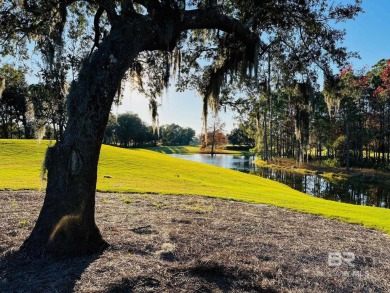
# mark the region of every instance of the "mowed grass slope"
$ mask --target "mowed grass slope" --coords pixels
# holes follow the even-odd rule
[[[43,141],[39,144],[36,140],[8,140],[0,139],[0,189],[39,189],[44,183],[41,179],[41,173],[44,160],[45,152],[49,144],[49,141]]]
[[[211,150],[209,148],[206,150],[201,150],[200,146],[159,146],[155,147],[147,147],[143,149],[146,149],[165,154],[189,154],[210,153]],[[250,155],[250,152],[246,151],[232,150],[218,149],[214,151],[217,154],[233,154],[238,155],[245,154]]]
[[[124,192],[157,193],[181,195],[198,195],[256,203],[262,203],[320,215],[331,218],[335,218],[377,229],[390,234],[390,210],[381,208],[359,206],[329,201],[309,196],[294,190],[282,184],[256,176],[203,164],[170,157],[166,155],[143,149],[125,149],[108,146],[103,146],[99,166],[97,189],[101,191]],[[41,189],[40,173],[44,155],[48,142],[44,141],[40,144],[32,140],[0,140],[0,189]]]

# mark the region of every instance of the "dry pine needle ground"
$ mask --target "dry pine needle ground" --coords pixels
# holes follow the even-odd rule
[[[0,197],[0,292],[229,292],[390,292],[390,238],[383,233],[358,226],[269,206],[226,201],[201,197],[98,193],[96,215],[98,225],[104,237],[112,245],[103,254],[84,258],[57,261],[42,259],[30,260],[17,253],[18,248],[29,234],[38,215],[44,196],[43,192],[25,191],[12,192],[2,191]],[[338,258],[337,253],[351,252],[356,257],[351,264]],[[330,252],[336,252],[332,267],[328,264]]]

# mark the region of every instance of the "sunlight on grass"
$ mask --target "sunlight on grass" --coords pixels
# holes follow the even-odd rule
[[[50,143],[49,141],[43,141],[39,144],[36,140],[0,140],[0,189],[40,189],[42,182],[40,174],[41,174],[44,157],[45,152]]]
[[[256,203],[263,203],[324,216],[362,225],[380,230],[390,234],[390,210],[376,207],[367,207],[329,201],[313,197],[294,190],[283,184],[256,176],[222,168],[175,158],[149,150],[141,149],[124,149],[104,145],[102,149],[101,158],[99,165],[97,190],[102,191],[121,192],[158,193],[180,195],[198,195]],[[39,189],[41,185],[40,173],[45,151],[50,142],[44,141],[40,144],[32,140],[0,140],[0,189]]]

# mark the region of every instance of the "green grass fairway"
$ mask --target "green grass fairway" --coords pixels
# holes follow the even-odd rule
[[[99,167],[97,189],[101,191],[124,192],[157,193],[181,195],[189,194],[198,195],[256,203],[262,203],[320,215],[362,225],[380,230],[390,234],[390,210],[381,208],[359,206],[329,201],[309,196],[294,190],[282,184],[256,176],[209,165],[173,158],[153,151],[142,149],[124,149],[103,145]],[[0,140],[0,189],[38,189],[42,187],[40,176],[44,153],[49,143],[44,140],[40,145],[34,140]]]
[[[8,140],[0,139],[0,189],[39,189],[46,184],[41,180],[41,174],[42,166],[46,149],[49,144],[49,141],[42,141],[40,145],[36,140]]]
[[[148,147],[144,149],[150,150],[161,153],[166,154],[191,154],[200,153],[200,147],[198,146],[159,146],[155,147]]]
[[[157,147],[150,147],[144,148],[144,149],[153,151],[165,154],[193,154],[204,153],[206,152],[202,152],[199,146],[159,146]],[[219,149],[214,152],[217,154],[225,154],[244,155],[252,155],[247,151],[225,150],[223,150]],[[210,152],[209,148],[207,151]]]

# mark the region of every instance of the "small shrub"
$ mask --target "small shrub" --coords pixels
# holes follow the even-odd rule
[[[29,225],[29,221],[26,219],[21,219],[19,222],[20,227],[24,227]]]
[[[328,167],[335,168],[340,167],[340,163],[339,160],[338,160],[334,158],[329,158],[325,160],[324,159],[323,164]]]

